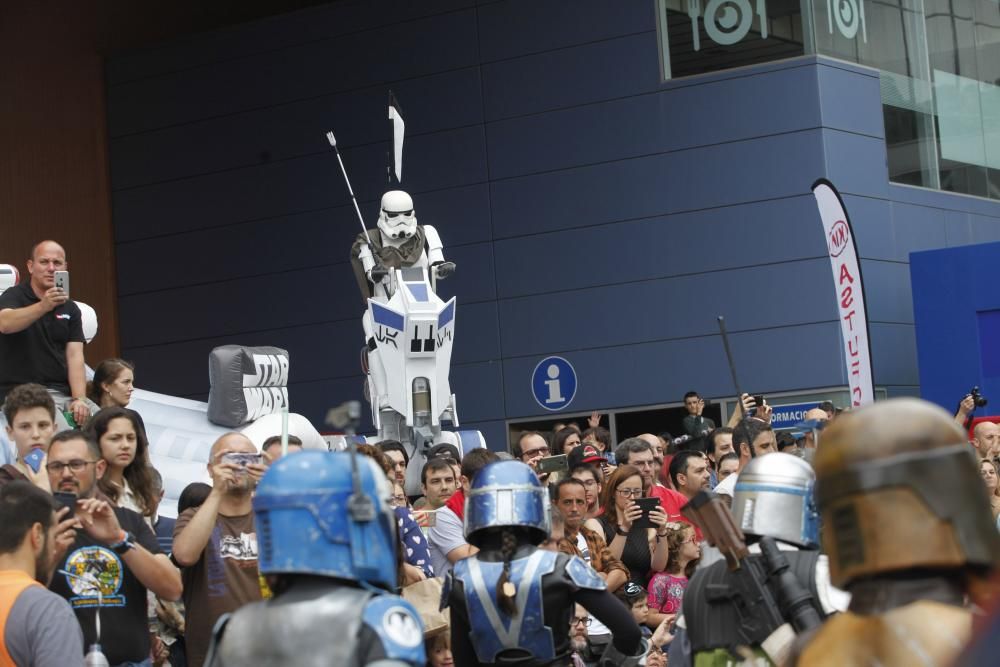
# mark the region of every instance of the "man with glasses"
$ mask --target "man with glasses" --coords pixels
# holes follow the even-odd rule
[[[517,459],[530,466],[535,472],[541,482],[545,484],[548,478],[548,473],[537,473],[537,465],[540,460],[549,456],[551,452],[549,445],[545,437],[536,431],[528,431],[521,434],[513,448],[513,456]]]
[[[88,646],[97,640],[94,608],[100,605],[102,622],[101,644],[111,665],[149,665],[150,639],[147,617],[147,590],[165,599],[174,600],[180,597],[182,589],[180,572],[160,551],[155,535],[140,515],[134,511],[112,505],[97,489],[97,482],[106,472],[107,464],[101,457],[99,446],[79,430],[58,432],[49,446],[46,468],[52,491],[70,495],[59,499],[71,505],[80,526],[75,541],[61,560],[49,587],[68,601],[76,614]]]
[[[592,664],[596,664],[596,660],[588,662],[583,658],[590,655],[588,629],[592,624],[592,620],[585,608],[576,603],[574,613],[570,618],[570,644],[572,651],[571,657],[574,667],[587,667]]]

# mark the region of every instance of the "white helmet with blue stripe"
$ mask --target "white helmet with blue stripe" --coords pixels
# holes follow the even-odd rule
[[[752,459],[739,474],[734,490],[732,510],[737,524],[746,536],[768,536],[807,549],[819,548],[819,517],[815,499],[815,473],[810,465],[800,457],[782,453],[774,453]]]

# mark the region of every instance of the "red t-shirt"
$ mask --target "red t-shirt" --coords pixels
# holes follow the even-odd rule
[[[659,498],[662,506],[670,522],[683,522],[694,526],[697,540],[701,541],[703,538],[700,529],[681,513],[681,508],[688,502],[688,498],[682,494],[678,492],[659,485],[654,484],[650,491],[650,495]]]

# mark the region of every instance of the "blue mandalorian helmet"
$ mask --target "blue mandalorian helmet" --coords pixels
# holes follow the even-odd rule
[[[388,482],[381,470],[367,457],[356,454],[361,491],[374,501],[374,519],[363,522],[354,521],[347,502],[352,495],[351,454],[344,452],[303,451],[281,458],[271,466],[258,485],[253,502],[259,546],[259,569],[264,574],[309,574],[365,582],[392,590],[397,586],[396,545],[397,526],[389,501],[390,494]]]
[[[464,519],[465,535],[470,544],[480,546],[479,541],[486,530],[501,527],[515,527],[527,529],[534,544],[538,544],[547,538],[551,530],[550,501],[547,490],[539,481],[534,471],[526,464],[516,461],[501,461],[488,464],[475,477],[467,494]]]

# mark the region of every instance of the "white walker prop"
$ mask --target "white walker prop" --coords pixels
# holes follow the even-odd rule
[[[405,492],[409,495],[421,494],[421,472],[429,448],[440,443],[454,444],[461,453],[486,444],[478,431],[447,432],[442,430],[442,422],[450,422],[453,427],[459,426],[455,395],[450,392],[449,374],[455,328],[456,302],[454,297],[445,302],[436,293],[437,281],[453,274],[456,265],[445,260],[440,236],[431,225],[417,225],[412,198],[402,190],[391,190],[383,195],[376,229],[367,230],[332,133],[326,136],[334,151],[363,231],[356,244],[352,260],[364,276],[359,278],[367,306],[362,318],[365,342],[361,363],[366,376],[366,396],[370,402],[373,426],[378,430],[378,440],[397,440],[403,444],[409,455]],[[382,260],[387,254],[397,259],[399,266],[386,266]]]

